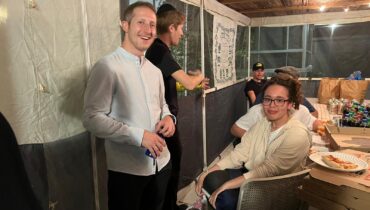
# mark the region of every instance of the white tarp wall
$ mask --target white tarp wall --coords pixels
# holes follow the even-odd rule
[[[104,1],[90,0],[74,0],[56,1],[34,0],[0,0],[0,109],[12,126],[28,162],[25,163],[30,179],[38,198],[47,205],[57,204],[57,208],[72,209],[73,205],[77,209],[92,209],[90,208],[78,208],[78,206],[92,206],[92,194],[95,194],[95,206],[99,206],[100,198],[105,196],[105,182],[99,187],[100,170],[105,172],[103,161],[99,162],[104,155],[94,149],[102,147],[94,145],[95,141],[89,141],[89,137],[81,123],[83,95],[90,68],[96,61],[120,45],[119,11],[120,5],[120,0],[108,0]],[[205,10],[218,18],[226,18],[234,23],[235,27],[241,25],[245,26],[249,24],[249,19],[222,5],[214,0],[207,0],[204,5]],[[235,45],[235,40],[230,40],[231,44],[224,39],[226,45]],[[229,107],[235,108],[234,100],[230,100]],[[200,1],[190,3],[199,7]],[[221,124],[225,125],[225,118],[222,118]],[[94,181],[94,190],[92,190],[92,181]],[[221,112],[217,111],[218,117]],[[234,59],[232,54],[230,58]]]
[[[30,0],[17,1],[11,0],[0,0],[0,42],[1,46],[0,57],[0,110],[11,123],[18,139],[18,144],[45,143],[72,136],[84,131],[81,121],[81,117],[83,101],[83,94],[89,69],[98,59],[119,45],[120,41],[119,16],[119,0],[108,0],[104,1],[92,0],[76,0],[54,1]],[[207,0],[203,3],[205,9],[219,19],[226,18],[235,25],[248,25],[250,19],[228,8],[214,0]],[[228,74],[230,78],[224,81],[235,81],[235,64]],[[223,54],[223,59],[234,60],[235,55],[231,53],[227,55]],[[184,1],[184,2],[200,6],[201,1]],[[223,21],[217,21],[227,27],[231,27]],[[235,37],[231,41],[231,46],[235,44]],[[219,43],[228,44],[225,40]]]
[[[74,0],[54,1],[32,0],[0,0],[0,85],[0,110],[10,122],[16,134],[19,144],[44,143],[72,136],[84,131],[81,121],[84,89],[90,65],[120,44],[119,13],[119,0]]]

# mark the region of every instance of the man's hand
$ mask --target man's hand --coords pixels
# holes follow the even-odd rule
[[[209,83],[210,78],[209,80],[209,78],[205,77],[202,75],[201,71],[202,70],[196,69],[192,70],[189,70],[187,71],[188,75],[194,76],[198,76],[201,75],[204,77],[203,79],[200,84],[200,85],[204,91],[205,90],[206,90],[210,88]]]
[[[206,77],[202,80],[201,85],[203,90],[206,90],[210,88],[209,83],[209,81],[210,79]]]
[[[163,150],[164,147],[166,147],[166,143],[164,139],[159,136],[158,134],[154,133],[144,130],[144,133],[142,141],[142,146],[148,149],[154,158],[158,157]]]
[[[174,133],[176,128],[175,129],[175,125],[171,116],[167,115],[169,116],[164,117],[162,120],[157,123],[155,129],[156,133],[158,133],[165,137],[169,137],[173,136]]]

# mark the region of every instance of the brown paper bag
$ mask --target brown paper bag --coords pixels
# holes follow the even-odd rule
[[[353,100],[351,99],[356,99],[357,101],[362,102],[365,98],[368,86],[368,81],[364,80],[342,80],[340,83],[340,97],[343,98]]]
[[[327,104],[330,98],[339,98],[340,92],[340,80],[336,78],[330,78],[326,77],[321,79],[319,88],[318,93],[318,97],[317,95],[320,104]]]

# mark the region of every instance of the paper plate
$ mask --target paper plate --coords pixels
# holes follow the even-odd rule
[[[368,164],[364,161],[352,155],[347,154],[338,152],[318,152],[309,156],[310,159],[320,165],[327,168],[338,171],[350,172],[354,172],[363,170],[368,168]],[[351,162],[358,165],[358,167],[354,169],[345,169],[332,167],[328,165],[322,161],[322,156],[326,156],[327,155],[333,155],[334,157],[342,159],[342,160]]]

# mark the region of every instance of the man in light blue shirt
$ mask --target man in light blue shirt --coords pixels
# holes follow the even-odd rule
[[[171,137],[175,131],[175,117],[170,113],[164,97],[165,90],[161,71],[144,57],[144,52],[152,43],[156,35],[156,16],[154,8],[150,3],[136,2],[128,7],[125,11],[121,23],[125,36],[121,46],[113,52],[99,60],[92,69],[86,88],[83,121],[84,125],[92,134],[105,139],[105,145],[107,157],[108,175],[108,202],[110,210],[127,209],[133,210],[152,209],[161,210],[167,184],[170,176],[171,166],[169,162],[170,154],[162,137]],[[147,149],[152,155],[145,155]]]

